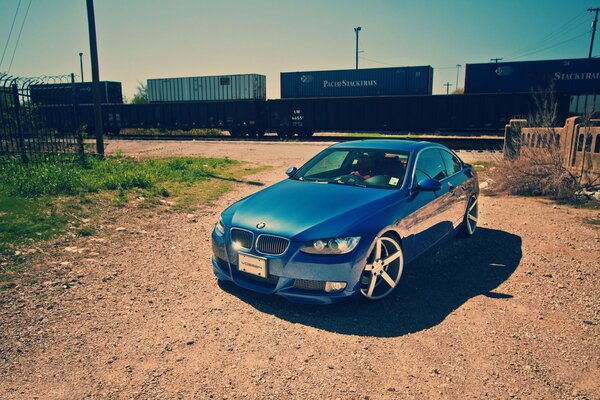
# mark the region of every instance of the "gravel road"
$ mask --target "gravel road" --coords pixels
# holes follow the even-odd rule
[[[218,399],[281,399],[520,398],[525,399],[600,398],[600,298],[599,294],[600,230],[583,219],[598,216],[598,211],[571,208],[535,198],[481,196],[480,228],[473,239],[452,241],[408,266],[399,287],[391,297],[375,304],[360,300],[329,307],[295,305],[276,297],[253,294],[226,284],[218,285],[211,272],[209,235],[221,210],[232,202],[261,188],[242,182],[212,205],[199,206],[193,215],[162,210],[109,209],[101,215],[104,227],[93,237],[64,239],[42,248],[34,266],[13,289],[0,290],[0,399],[78,399],[82,398],[137,399],[211,398]],[[325,144],[211,144],[169,143],[168,149],[156,150],[163,143],[109,142],[110,151],[120,148],[133,155],[160,156],[171,154],[218,155],[280,166],[299,165]],[[269,185],[285,177],[280,167],[247,179]]]

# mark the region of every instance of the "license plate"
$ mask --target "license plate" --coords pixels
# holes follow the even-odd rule
[[[238,253],[238,268],[240,271],[248,273],[259,277],[266,278],[267,276],[267,259],[257,257],[242,253]]]

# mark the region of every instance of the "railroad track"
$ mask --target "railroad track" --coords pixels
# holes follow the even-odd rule
[[[251,137],[237,138],[226,136],[209,136],[187,135],[111,135],[108,137],[112,139],[131,140],[176,140],[223,141],[242,142],[246,141],[253,142],[334,142],[351,141],[369,139],[380,139],[369,136],[346,136],[334,135],[328,136],[322,135],[305,138],[281,138],[277,136],[265,136],[258,138]],[[499,151],[503,149],[504,137],[455,137],[433,136],[420,136],[420,137],[405,138],[411,140],[424,140],[437,143],[442,144],[454,150],[487,151]],[[389,139],[406,139],[404,138],[392,137]]]

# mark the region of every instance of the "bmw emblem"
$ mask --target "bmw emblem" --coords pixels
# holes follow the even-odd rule
[[[263,229],[266,225],[266,223],[264,222],[259,222],[256,226],[257,229]]]

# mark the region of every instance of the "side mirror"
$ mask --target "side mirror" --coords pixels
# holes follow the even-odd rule
[[[437,191],[441,189],[441,183],[437,180],[431,178],[427,178],[418,182],[416,189],[420,191]]]
[[[289,167],[285,172],[290,178],[292,176],[299,170],[295,167]]]

